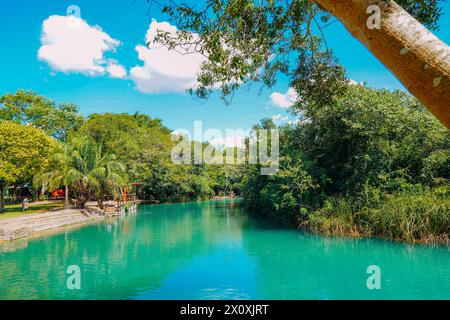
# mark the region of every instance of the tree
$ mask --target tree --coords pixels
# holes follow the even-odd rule
[[[314,102],[324,103],[338,95],[345,89],[344,69],[337,63],[323,36],[323,28],[330,23],[333,16],[340,20],[353,36],[363,43],[443,124],[450,128],[450,48],[425,28],[436,29],[438,20],[442,13],[439,0],[416,1],[412,0],[398,0],[398,4],[393,1],[353,0],[301,0],[285,1],[261,0],[207,0],[200,5],[167,1],[161,5],[161,10],[169,16],[171,22],[180,29],[175,33],[160,30],[153,41],[167,46],[184,54],[201,53],[206,59],[198,76],[199,85],[190,90],[201,97],[206,97],[219,86],[224,98],[229,97],[238,87],[249,81],[261,81],[270,86],[274,84],[276,72],[281,72],[290,76],[292,84],[302,98],[302,103]]]
[[[116,160],[116,156],[112,154],[107,154],[100,157],[99,166],[96,171],[95,175],[98,181],[98,185],[95,191],[96,196],[99,208],[103,209],[103,204],[105,200],[107,195],[117,193],[122,194],[122,188],[127,184],[127,178],[125,169],[125,165],[120,162]],[[101,148],[99,151],[101,155]]]
[[[376,2],[368,0],[363,1],[357,0],[336,1],[332,0],[316,0],[316,2],[335,16],[342,22],[349,32],[370,50],[405,86],[419,100],[445,125],[450,129],[450,47],[435,36],[394,1],[382,1],[378,7],[380,11],[381,23],[379,27],[373,28],[367,28],[367,9]],[[435,22],[435,16],[438,12],[434,11],[437,1],[414,1],[409,0],[398,2],[412,9],[417,8],[418,17],[427,20],[431,18]],[[422,5],[430,6],[427,10]]]
[[[157,119],[153,119],[145,115],[139,114],[132,115],[126,114],[108,114],[96,114],[90,115],[86,122],[80,129],[80,134],[88,136],[95,140],[98,143],[102,144],[105,152],[115,154],[118,160],[126,166],[126,170],[130,178],[134,182],[141,182],[147,179],[153,167],[164,167],[164,163],[170,160],[170,152],[172,145],[170,131],[161,124],[161,120]]]
[[[333,235],[366,235],[408,241],[439,242],[448,243],[450,191],[450,132],[413,97],[405,92],[371,89],[361,85],[351,85],[340,97],[322,105],[308,105],[302,108],[298,124],[280,126],[280,169],[274,176],[261,176],[257,166],[249,165],[243,180],[243,197],[245,206],[255,209],[255,213],[275,215],[282,220],[287,220],[305,230]]]
[[[40,130],[30,126],[26,126],[8,121],[0,121],[0,213],[4,211],[4,198],[5,188],[10,185],[20,182],[24,183],[32,180],[34,174],[44,169],[48,166],[48,156],[54,144],[54,143],[45,133]]]
[[[354,85],[349,87],[345,94],[331,103],[320,106],[311,105],[303,109],[301,121],[292,134],[291,140],[296,141],[303,158],[314,164],[316,172],[312,175],[320,181],[323,189],[328,194],[344,193],[349,195],[359,192],[369,185],[381,188],[386,191],[392,191],[404,186],[419,184],[431,185],[434,178],[450,179],[449,173],[445,173],[446,159],[439,154],[445,153],[449,154],[450,142],[450,132],[425,110],[418,100],[401,91],[375,90],[359,85]],[[435,169],[425,170],[426,162]]]
[[[78,114],[78,110],[76,106],[72,104],[62,103],[58,104],[55,102],[39,95],[31,91],[18,90],[15,94],[6,94],[0,97],[0,120],[4,120],[13,121],[25,125],[29,124],[44,131],[51,136],[61,141],[66,140],[69,133],[78,129],[83,122],[83,117]]]
[[[69,190],[75,195],[77,208],[83,209],[86,203],[96,196],[100,207],[102,207],[104,198],[107,194],[112,194],[119,191],[126,183],[126,177],[123,164],[117,161],[115,155],[103,152],[102,145],[96,143],[91,139],[87,137],[78,137],[63,146],[63,150],[56,151],[52,156],[53,163],[49,170],[41,172],[35,179],[35,185],[38,186],[44,184],[51,187],[66,185],[66,198]]]
[[[60,157],[54,156],[64,152],[62,145],[57,145],[51,153],[51,155],[49,158],[49,165],[46,171],[41,171],[35,176],[33,180],[33,184],[36,189],[42,188],[42,194],[46,193],[45,192],[45,188],[53,189],[57,189],[63,185],[65,189],[65,196],[64,209],[70,209],[69,192],[69,188],[67,179],[66,174],[68,171],[68,163],[64,162]]]

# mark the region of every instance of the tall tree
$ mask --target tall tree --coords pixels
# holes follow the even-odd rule
[[[103,145],[105,151],[116,155],[118,160],[125,165],[131,182],[139,183],[140,187],[148,196],[160,200],[184,200],[210,197],[213,193],[212,189],[215,182],[212,174],[203,166],[175,165],[171,159],[171,152],[176,143],[171,138],[170,130],[163,126],[160,119],[153,119],[143,114],[110,114],[94,114],[90,116],[80,130],[81,134],[86,135]]]
[[[153,40],[185,54],[199,53],[205,56],[206,60],[198,77],[199,84],[193,91],[203,98],[219,86],[225,98],[246,81],[262,81],[269,85],[273,85],[277,71],[291,76],[293,85],[305,103],[312,102],[326,103],[345,88],[344,71],[334,58],[324,36],[323,28],[332,23],[333,16],[341,21],[351,34],[364,44],[440,121],[450,128],[450,48],[429,31],[437,28],[437,22],[442,13],[439,0],[401,0],[395,1],[365,0],[293,0],[289,1],[273,0],[206,0],[200,3],[190,4],[170,0],[162,3],[161,9],[179,29],[176,33],[160,30]]]
[[[23,183],[30,182],[36,173],[46,168],[48,164],[48,156],[52,148],[54,143],[45,133],[38,129],[32,127],[19,124],[8,121],[0,121],[0,213],[4,211],[4,195],[6,187],[20,182]]]
[[[77,130],[83,122],[83,117],[78,113],[78,109],[76,105],[67,103],[57,103],[49,99],[39,95],[31,91],[18,90],[15,94],[8,93],[0,97],[0,120],[4,120],[13,121],[22,124],[29,124],[44,131],[48,134],[61,141],[65,140],[70,132]]]
[[[435,36],[417,20],[399,5],[393,1],[353,0],[316,0],[316,2],[335,16],[342,22],[349,32],[370,50],[403,84],[417,98],[445,125],[450,129],[450,47]],[[433,10],[436,5],[437,1],[414,1],[409,0],[398,2],[410,8],[420,17],[427,19],[434,19],[435,12]],[[376,5],[373,9],[372,14],[379,14],[380,24],[369,29],[367,15],[371,5]],[[421,7],[421,4],[429,7],[430,8]]]
[[[130,178],[134,182],[142,182],[148,174],[153,164],[157,165],[169,159],[170,151],[172,145],[170,131],[161,124],[161,120],[157,119],[153,119],[143,114],[115,114],[107,113],[105,114],[91,114],[80,130],[80,134],[89,136],[98,143],[102,144],[105,152],[111,153],[116,155],[118,160],[126,165],[127,172]]]
[[[74,139],[65,145],[62,150],[57,151],[51,158],[54,162],[50,169],[42,172],[35,179],[35,186],[39,186],[43,184],[53,187],[64,185],[75,195],[77,208],[83,209],[86,203],[96,196],[101,207],[106,195],[120,192],[120,188],[126,185],[126,177],[123,164],[117,161],[115,155],[103,152],[103,147],[88,137],[82,137]]]

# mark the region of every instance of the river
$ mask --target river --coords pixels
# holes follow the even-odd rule
[[[137,214],[26,242],[13,251],[0,250],[0,299],[450,299],[450,252],[448,247],[434,247],[396,243],[374,239],[352,239],[330,238],[302,233],[267,221],[253,218],[244,212],[237,202],[228,200],[179,204],[141,205]],[[367,284],[367,268],[374,265],[379,267],[380,289],[369,290]],[[67,279],[73,275],[66,272],[71,265],[79,269],[80,290],[67,285]]]

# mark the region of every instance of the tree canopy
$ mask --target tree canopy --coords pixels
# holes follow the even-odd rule
[[[39,119],[22,125],[19,121],[0,121],[0,204],[3,204],[4,187],[34,182],[35,187],[50,191],[66,185],[77,207],[82,208],[88,200],[96,200],[101,208],[103,201],[111,196],[118,199],[125,188],[137,192],[142,198],[160,201],[180,201],[208,199],[214,196],[242,195],[244,205],[260,214],[271,214],[310,231],[346,235],[373,235],[411,241],[448,242],[450,223],[448,214],[450,174],[450,133],[424,107],[419,101],[405,92],[373,89],[361,85],[347,84],[341,94],[323,103],[305,103],[292,110],[299,121],[277,127],[271,119],[262,119],[253,129],[280,129],[280,149],[279,170],[272,176],[261,175],[262,164],[249,164],[231,165],[174,163],[171,156],[177,143],[161,120],[140,114],[94,114],[85,119],[80,116],[82,124],[67,132],[64,140],[60,141],[35,126]],[[203,141],[187,141],[189,145],[205,151],[209,146]],[[224,156],[220,149],[213,149],[215,155]],[[252,137],[248,137],[245,144],[248,149]]]
[[[19,90],[14,94],[9,93],[0,97],[0,120],[4,120],[13,121],[22,124],[31,124],[35,127],[41,129],[48,134],[59,140],[64,141],[69,133],[79,128],[83,121],[82,116],[78,113],[78,109],[76,105],[69,103],[57,103],[34,92],[30,91]]]
[[[54,142],[42,131],[33,127],[21,125],[10,121],[0,121],[0,188],[1,198],[3,199],[4,188],[15,183],[25,183],[31,180],[35,174],[47,167],[49,162],[48,157],[52,148],[54,147]],[[0,200],[0,212],[3,212],[3,202]]]
[[[8,121],[0,121],[0,182],[10,184],[19,181],[26,181],[37,172],[48,165],[48,156],[51,149],[55,144],[45,133],[38,129],[28,126],[19,125]]]
[[[249,81],[259,81],[271,87],[275,82],[275,75],[280,72],[289,76],[293,85],[304,101],[312,100],[321,103],[325,102],[345,88],[345,70],[335,58],[324,37],[323,29],[336,21],[331,14],[313,1],[307,0],[286,1],[272,0],[255,1],[251,0],[207,0],[194,3],[172,1],[147,1],[156,6],[169,17],[169,21],[179,29],[175,34],[160,30],[153,41],[167,45],[172,49],[185,54],[200,53],[207,58],[198,77],[198,85],[190,91],[201,97],[208,97],[211,92],[219,87],[224,99],[229,98],[237,88]],[[439,19],[442,14],[442,1],[436,0],[419,1],[409,0],[399,0],[399,4],[422,23],[431,29],[437,29]]]
[[[171,131],[162,125],[161,121],[142,114],[92,114],[86,121],[77,134],[83,136],[88,136],[102,144],[107,152],[115,154],[118,160],[124,164],[131,182],[139,184],[142,191],[154,199],[163,200],[174,200],[208,198],[227,189],[228,193],[236,186],[232,183],[231,172],[222,167],[203,165],[196,166],[172,163],[171,153],[176,144],[172,139]],[[226,188],[219,181],[229,184]]]
[[[335,234],[374,235],[411,241],[434,241],[430,234],[441,237],[443,242],[448,242],[449,223],[450,147],[450,132],[443,126],[414,98],[404,92],[372,89],[359,85],[351,85],[340,98],[322,106],[312,105],[303,108],[297,124],[280,126],[280,169],[278,173],[268,177],[260,175],[256,167],[249,166],[244,175],[243,192],[244,204],[258,212],[273,214],[311,231]],[[404,228],[404,224],[410,224],[410,229]]]
[[[41,170],[34,180],[35,186],[38,187],[45,185],[55,188],[63,185],[69,186],[76,199],[76,206],[79,208],[84,208],[86,202],[91,200],[95,195],[101,207],[106,195],[121,194],[121,190],[127,184],[127,180],[124,165],[117,160],[115,155],[104,151],[102,145],[97,143],[92,139],[88,137],[78,137],[73,139],[65,145],[55,149],[50,158],[52,163],[49,169]]]

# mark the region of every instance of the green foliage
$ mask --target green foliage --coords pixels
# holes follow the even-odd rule
[[[205,199],[217,194],[225,195],[239,191],[240,170],[224,166],[192,165],[176,165],[172,163],[171,152],[175,144],[171,137],[171,131],[163,125],[160,119],[154,119],[142,114],[92,114],[85,120],[77,112],[75,106],[68,104],[57,105],[50,100],[28,91],[19,91],[14,95],[9,94],[1,97],[0,117],[11,121],[1,121],[0,185],[3,192],[7,185],[32,182],[37,190],[45,186],[45,191],[50,191],[63,186],[69,186],[69,192],[77,199],[77,206],[82,207],[90,199],[97,199],[101,207],[105,197],[121,192],[120,188],[126,186],[128,181],[139,184],[140,192],[153,199],[163,201],[172,201]],[[47,134],[60,140],[58,145]]]
[[[172,144],[168,128],[163,127],[159,119],[152,119],[145,115],[137,114],[133,115],[125,114],[108,114],[94,114],[90,116],[77,134],[90,136],[93,139],[104,146],[106,152],[114,153],[119,160],[126,165],[128,173],[132,182],[142,182],[152,168],[153,164],[157,164],[169,160],[170,151]]]
[[[306,230],[330,235],[375,236],[400,241],[434,243],[445,243],[450,244],[450,194],[448,186],[433,189],[411,192],[398,192],[391,194],[382,194],[382,198],[377,199],[369,205],[356,199],[332,198],[327,201],[323,208],[313,213],[302,223],[301,227]]]
[[[332,22],[332,16],[312,1],[308,0],[287,1],[267,0],[256,1],[252,0],[207,0],[200,3],[165,1],[159,2],[162,12],[168,15],[170,21],[180,29],[175,35],[161,30],[153,41],[164,44],[170,48],[185,53],[199,52],[207,58],[198,77],[198,85],[190,91],[200,97],[207,97],[218,85],[224,99],[230,97],[235,90],[247,82],[258,81],[270,86],[274,85],[276,73],[283,73],[289,77],[304,101],[312,101],[324,103],[338,95],[345,85],[343,68],[336,60],[327,46],[322,29]],[[438,20],[442,14],[441,5],[443,1],[435,0],[418,1],[414,0],[398,0],[401,6],[429,28],[436,29]]]
[[[7,184],[26,181],[36,172],[42,168],[46,167],[48,163],[47,157],[53,144],[52,140],[41,131],[32,127],[21,125],[7,121],[0,121],[0,182]]]
[[[396,0],[396,2],[419,21],[426,26],[431,30],[439,30],[438,22],[443,14],[442,5],[447,0]]]
[[[125,186],[127,182],[124,166],[117,160],[115,155],[103,151],[102,146],[91,139],[86,137],[76,138],[64,145],[62,151],[58,150],[52,155],[53,164],[48,171],[44,171],[35,177],[35,185],[40,186],[44,184],[55,187],[64,185],[69,187],[69,190],[74,194],[77,201],[76,206],[79,208],[84,208],[86,202],[96,196],[100,204],[106,195],[111,194],[121,194],[121,188]]]
[[[428,113],[415,99],[403,92],[370,89],[360,85],[350,85],[340,97],[326,104],[305,104],[298,112],[300,120],[297,125],[284,126],[280,128],[280,170],[276,175],[268,177],[260,176],[257,166],[247,169],[243,189],[244,203],[248,206],[293,222],[310,231],[341,235],[371,235],[406,241],[448,241],[443,235],[448,234],[449,224],[448,192],[443,195],[438,191],[450,187],[450,132]]]
[[[317,24],[316,16],[324,21],[330,18],[328,14],[308,0],[292,1],[289,5],[281,1],[230,0],[226,1],[209,0],[200,6],[184,3],[179,6],[169,2],[161,8],[170,18],[171,22],[181,29],[175,34],[160,31],[154,41],[186,53],[199,52],[208,58],[202,66],[202,71],[198,76],[199,85],[190,91],[203,98],[207,97],[219,84],[223,98],[227,100],[237,88],[250,81],[259,81],[271,87],[275,82],[275,75],[280,72],[291,76],[299,81],[309,81],[321,74],[321,70],[327,69],[327,77],[315,78],[317,85],[325,92],[336,87],[330,83],[340,83],[343,78],[343,68],[337,65],[330,52],[321,45],[320,36],[312,33],[312,27]]]
[[[0,198],[3,200],[3,194],[5,186],[17,183],[25,183],[29,181],[35,173],[47,167],[48,163],[48,156],[54,142],[44,133],[40,130],[30,126],[26,126],[8,121],[0,121]],[[3,202],[4,201],[0,201],[0,212],[3,212]]]
[[[207,172],[213,182],[214,195],[224,196],[228,196],[232,194],[237,195],[241,194],[242,184],[243,170],[243,166],[229,165],[223,165],[219,166],[206,166]]]
[[[63,103],[58,104],[53,101],[29,91],[18,90],[15,94],[6,94],[0,97],[0,120],[4,120],[13,121],[25,125],[30,124],[37,128],[41,129],[48,134],[59,140],[64,141],[69,133],[79,128],[84,119],[78,113],[77,107],[73,104]]]
[[[426,183],[435,178],[450,179],[450,171],[445,170],[447,159],[440,154],[448,154],[450,137],[449,131],[439,123],[411,96],[400,91],[374,90],[358,85],[349,87],[344,95],[332,103],[320,106],[312,105],[304,107],[302,111],[303,123],[297,129],[300,147],[304,156],[318,168],[321,174],[325,174],[329,182],[324,185],[324,191],[328,193],[344,192],[349,193],[361,191],[367,184],[381,187],[386,191],[392,191],[392,186],[404,184]]]
[[[256,208],[264,212],[277,212],[282,218],[294,223],[299,216],[301,209],[306,210],[305,206],[309,208],[312,194],[311,192],[317,188],[315,181],[305,169],[302,161],[300,157],[293,158],[290,156],[283,156],[280,160],[280,169],[275,176],[261,176],[258,166],[248,172],[244,181],[243,196],[247,207]]]
[[[153,199],[163,201],[178,201],[206,199],[216,195],[242,194],[246,207],[258,209],[259,213],[269,213],[310,231],[336,235],[377,236],[404,241],[449,242],[450,132],[431,116],[417,100],[400,91],[377,90],[344,82],[341,93],[325,99],[302,100],[293,112],[300,118],[297,124],[280,126],[280,169],[274,176],[262,176],[260,165],[231,166],[227,165],[179,165],[172,162],[171,153],[177,142],[172,140],[171,131],[162,125],[161,120],[138,114],[94,114],[85,120],[76,113],[76,108],[64,109],[30,92],[18,92],[15,96],[3,95],[0,116],[10,121],[0,120],[0,212],[3,207],[3,192],[6,186],[33,181],[36,187],[56,188],[67,185],[77,201],[77,206],[82,208],[88,200],[97,199],[100,206],[107,196],[120,194],[131,183],[139,185],[139,192]],[[269,119],[263,119],[254,129],[275,129],[275,124]],[[208,147],[204,143],[192,141],[192,146]],[[49,135],[62,139],[58,144]]]
[[[205,199],[211,198],[214,194],[214,186],[215,182],[203,166],[185,165],[184,164],[178,165],[172,163],[168,161],[162,165],[154,166],[152,170],[145,180],[146,189],[147,193],[151,195],[156,199],[163,201],[183,201]]]
[[[125,114],[92,114],[77,134],[89,136],[103,145],[106,151],[116,154],[118,159],[125,165],[131,181],[140,184],[141,191],[151,198],[162,201],[178,201],[202,199],[209,198],[216,194],[232,190],[232,186],[227,184],[238,178],[225,178],[226,171],[222,166],[192,165],[177,165],[172,162],[171,153],[175,143],[172,139],[170,130],[163,126],[159,119],[152,119],[146,115],[138,114],[133,115]],[[221,183],[226,183],[223,187]]]

